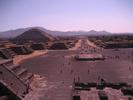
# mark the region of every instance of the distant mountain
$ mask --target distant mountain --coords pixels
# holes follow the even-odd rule
[[[0,32],[0,36],[3,38],[13,38],[21,34],[30,29],[31,28],[21,28],[19,29],[13,30],[9,30],[4,32]]]
[[[44,42],[51,41],[55,40],[55,38],[49,34],[39,29],[35,28],[34,29],[30,29],[27,31],[26,31],[20,35],[14,38],[14,41],[30,41],[28,40],[39,42],[37,41],[41,42],[43,41]]]
[[[116,34],[114,33],[112,33],[104,31],[97,31],[93,30],[89,31],[65,31],[67,32],[59,31],[54,31],[48,30],[42,27],[30,27],[26,28],[22,28],[14,30],[4,31],[6,32],[0,32],[0,37],[4,38],[2,37],[7,38],[13,38],[20,35],[25,32],[29,30],[30,29],[31,29],[35,28],[43,31],[52,35],[53,36],[66,36],[81,35],[88,35],[88,36],[92,35],[96,36],[94,35],[107,35]],[[133,34],[131,33],[116,33],[118,34]]]

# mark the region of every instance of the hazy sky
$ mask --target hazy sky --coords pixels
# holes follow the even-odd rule
[[[48,29],[55,30],[67,31],[70,30],[70,31],[75,30],[104,30],[112,32],[133,32],[133,0],[0,0],[0,31],[3,31],[11,29],[21,28],[35,26],[41,26]]]

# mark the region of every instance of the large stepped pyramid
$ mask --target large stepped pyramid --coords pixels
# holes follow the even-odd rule
[[[51,35],[39,29],[35,28],[31,29],[28,29],[30,30],[26,31],[20,35],[14,38],[13,41],[17,43],[25,43],[30,41],[35,42],[46,42],[56,40],[54,39],[56,38]]]
[[[3,84],[7,89],[8,90],[9,90],[8,92],[11,91],[11,94],[9,95],[7,93],[7,91],[5,91],[4,90],[5,94],[1,95],[1,91],[2,93],[3,92],[0,88],[0,97],[7,96],[13,96],[15,98],[12,100],[18,100],[24,98],[25,95],[31,90],[29,85],[32,79],[33,75],[32,73],[29,73],[27,69],[21,68],[23,67],[19,65],[15,65],[14,66],[13,61],[12,59],[2,59],[4,60],[0,60],[0,84]]]

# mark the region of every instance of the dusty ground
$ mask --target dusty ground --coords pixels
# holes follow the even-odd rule
[[[45,55],[26,60],[22,63],[22,66],[28,69],[32,73],[40,75],[44,77],[45,78],[40,80],[42,81],[38,81],[33,84],[33,87],[37,87],[32,92],[26,96],[26,100],[37,100],[71,100],[72,88],[72,84],[75,79],[75,81],[79,80],[81,82],[99,82],[99,78],[98,77],[104,78],[107,82],[126,82],[130,84],[133,84],[133,52],[132,54],[133,49],[132,48],[120,49],[117,51],[113,50],[115,49],[110,49],[99,51],[107,58],[103,61],[76,61],[72,55],[74,55],[84,50],[90,53],[90,49],[92,52],[93,50],[94,49],[87,45],[88,43],[83,43],[81,40],[80,48],[83,48],[83,50],[61,50],[50,51]],[[109,99],[112,100],[126,100],[128,99],[122,97],[119,99]],[[106,90],[109,94],[111,90],[107,89],[108,90]],[[113,96],[114,98],[121,97],[116,95],[117,96]],[[114,95],[117,91],[115,93],[115,91],[110,94]],[[93,100],[97,100],[95,99],[90,99]],[[93,95],[90,96],[93,97]],[[83,94],[84,96],[84,91]]]

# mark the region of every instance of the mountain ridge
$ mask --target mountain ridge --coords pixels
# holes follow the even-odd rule
[[[54,31],[46,29],[42,27],[37,27],[39,26],[35,27],[31,27],[23,28],[19,28],[14,30],[10,30],[2,32],[0,32],[0,37],[3,38],[14,38],[31,29],[32,29],[36,28],[41,30],[53,36],[66,36],[81,35],[89,35],[87,36],[91,35],[95,35],[93,36],[98,35],[105,35],[116,34],[114,33],[113,33],[105,31],[97,31],[93,30],[87,31]],[[133,34],[133,33],[126,32],[124,33],[115,33],[118,34]]]

